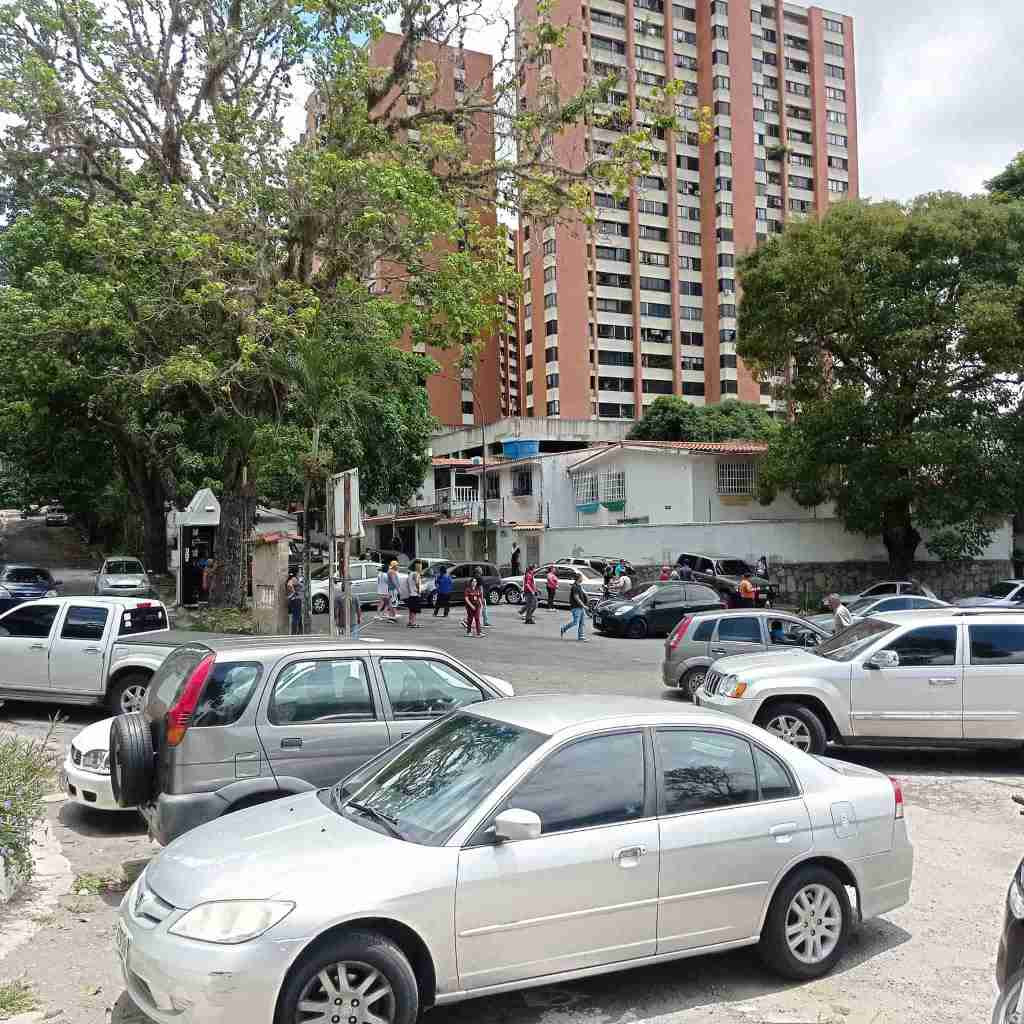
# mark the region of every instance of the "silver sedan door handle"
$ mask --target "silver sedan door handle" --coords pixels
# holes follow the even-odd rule
[[[939,686],[944,686],[955,685],[959,680],[955,677],[931,677],[929,680],[929,685],[938,687]]]
[[[83,653],[87,653],[102,654],[102,649],[97,647],[87,647],[83,649]]]
[[[769,835],[775,839],[777,843],[783,844],[787,844],[792,841],[792,837],[798,830],[798,826],[796,822],[789,822],[776,825],[769,829]]]
[[[711,648],[711,652],[715,654],[726,654],[728,653],[727,649],[718,647],[720,648]]]
[[[640,858],[646,854],[647,848],[641,845],[619,849],[612,858],[620,867],[627,868],[635,867],[639,862]]]
[[[30,650],[39,650],[43,651],[47,650],[47,645],[43,644],[34,644],[30,646]]]

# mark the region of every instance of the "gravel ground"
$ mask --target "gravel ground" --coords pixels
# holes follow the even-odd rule
[[[838,970],[829,977],[806,985],[785,985],[766,972],[750,950],[677,962],[576,983],[465,1003],[429,1015],[434,1024],[829,1024],[902,1024],[906,1021],[954,1024],[989,1020],[994,999],[993,970],[1006,884],[1021,854],[1024,824],[1015,814],[1009,796],[1024,787],[1024,758],[1009,753],[848,751],[843,756],[899,777],[904,783],[908,822],[917,856],[911,904],[860,928]],[[0,962],[0,982],[24,975],[33,984],[40,1009],[74,1024],[134,1023],[142,1020],[123,994],[109,938],[121,892],[116,884],[104,889],[100,880],[120,878],[122,865],[156,853],[136,814],[103,815],[56,799],[48,808],[54,831],[81,885],[99,893],[63,896],[57,909],[38,916],[36,935]],[[669,699],[658,683],[662,642],[594,639],[588,645],[559,639],[557,627],[569,617],[567,611],[539,612],[536,627],[523,626],[512,608],[491,609],[493,628],[483,640],[465,638],[455,620],[422,619],[425,627],[416,634],[380,622],[367,626],[367,634],[407,636],[448,649],[483,671],[512,680],[520,691],[625,692]],[[9,703],[0,709],[0,726],[29,736],[45,733],[52,706]],[[104,715],[99,710],[69,709],[50,740],[58,750],[86,723]],[[13,916],[33,915],[30,896],[0,913],[0,934]]]

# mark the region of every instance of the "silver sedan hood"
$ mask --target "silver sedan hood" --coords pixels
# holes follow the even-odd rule
[[[433,849],[401,841],[348,820],[323,803],[312,791],[236,812],[194,829],[174,841],[154,859],[145,872],[148,884],[158,896],[180,909],[215,900],[271,898],[293,899],[308,890],[313,878],[357,879],[362,886],[374,879],[392,881],[415,876],[423,866],[423,855]]]

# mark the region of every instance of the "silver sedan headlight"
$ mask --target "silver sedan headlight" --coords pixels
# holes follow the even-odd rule
[[[109,749],[97,748],[86,752],[82,758],[81,764],[83,768],[100,773],[109,774]]]
[[[219,944],[239,944],[258,937],[285,918],[296,907],[293,902],[266,900],[235,900],[213,902],[201,904],[186,913],[169,931],[173,934],[195,940]]]

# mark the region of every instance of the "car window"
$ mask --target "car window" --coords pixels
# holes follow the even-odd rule
[[[418,718],[430,715],[442,715],[461,707],[480,702],[486,698],[480,688],[466,677],[446,664],[432,659],[404,658],[382,658],[380,664],[385,685],[395,718],[412,717]]]
[[[131,608],[125,608],[122,612],[118,635],[125,636],[166,629],[169,625],[165,606],[158,604],[142,604]]]
[[[912,609],[927,608],[935,608],[943,606],[941,602],[936,600],[925,597],[912,597],[907,599],[907,607]]]
[[[992,585],[988,590],[984,592],[981,596],[994,599],[1002,599],[1009,598],[1017,589],[1019,585],[1012,582],[1001,582]]]
[[[51,580],[50,574],[44,570],[29,568],[11,568],[4,572],[3,579],[8,582],[23,584],[48,584]]]
[[[506,807],[534,811],[540,817],[544,834],[638,819],[643,816],[645,796],[643,740],[640,731],[587,738],[574,742],[550,755],[516,790],[508,800]]]
[[[867,647],[872,645],[883,635],[891,632],[896,628],[892,623],[877,619],[868,618],[856,623],[826,640],[815,649],[814,653],[830,660],[841,662],[849,662]]]
[[[697,627],[691,638],[694,641],[698,642],[710,640],[718,623],[718,619],[708,619],[701,622]]]
[[[662,814],[673,814],[707,810],[757,801],[757,784],[751,745],[740,737],[718,732],[660,729],[657,734],[659,767],[662,783]]]
[[[912,607],[912,599],[905,597],[893,597],[884,599],[878,602],[872,609],[874,613],[903,610],[906,610]]]
[[[701,603],[712,603],[720,602],[721,599],[718,593],[709,587],[703,586],[691,586],[686,587],[686,600],[690,602]]]
[[[957,627],[950,625],[923,627],[914,629],[885,645],[885,649],[899,653],[900,667],[941,666],[955,665],[956,661],[957,641]]]
[[[783,799],[799,796],[798,791],[791,775],[779,760],[759,747],[753,746],[754,758],[759,787],[760,799],[765,800]]]
[[[759,619],[755,616],[726,617],[720,620],[717,640],[722,641],[760,643],[762,639]]]
[[[212,674],[206,683],[192,720],[192,725],[202,727],[225,726],[237,721],[247,706],[261,675],[261,666],[259,662],[239,663],[218,663],[214,665]]]
[[[0,636],[35,638],[42,639],[48,637],[59,607],[55,604],[32,604],[16,608],[0,619]]]
[[[461,579],[469,578],[470,574],[470,567],[463,565],[454,567],[451,571],[451,574],[454,578]]]
[[[721,574],[729,576],[740,576],[753,573],[752,567],[743,560],[735,559],[725,559],[719,561],[718,566]]]
[[[893,582],[887,582],[874,585],[868,588],[863,592],[862,596],[879,596],[887,594],[893,594],[898,593],[898,585]]]
[[[560,568],[556,570],[556,575],[559,579],[566,580],[575,580],[577,577],[577,572],[573,569],[564,569]]]
[[[666,586],[657,588],[655,599],[655,603],[658,608],[682,608],[685,603],[685,593],[683,587],[675,586]]]
[[[714,574],[714,565],[709,559],[701,558],[696,561],[695,569],[700,572]]]
[[[69,606],[61,631],[61,638],[94,641],[102,640],[104,634],[109,613],[108,609],[100,607]]]
[[[971,664],[1024,664],[1024,625],[1006,623],[1002,624],[988,624],[970,625],[969,629],[971,656]]]
[[[303,724],[327,724],[369,720],[376,716],[364,665],[360,659],[316,659],[299,661],[286,666],[277,680],[268,708],[268,719],[274,725]]]
[[[147,699],[147,708],[157,711],[169,708],[176,702],[188,678],[203,658],[211,653],[207,647],[186,646],[175,649],[163,662],[154,674],[149,687]]]
[[[139,560],[132,559],[119,559],[115,560],[108,560],[105,565],[104,574],[113,575],[140,575],[144,573],[144,568]]]

